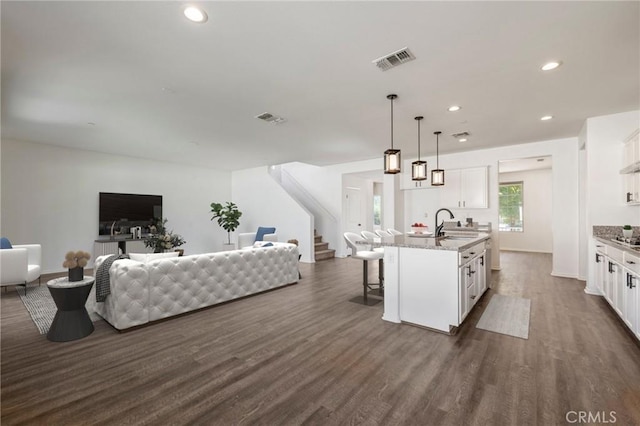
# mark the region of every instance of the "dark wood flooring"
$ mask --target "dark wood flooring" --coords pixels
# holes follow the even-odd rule
[[[14,289],[1,293],[1,420],[3,425],[26,424],[66,425],[181,424],[219,424],[310,425],[314,424],[423,425],[541,425],[566,424],[566,413],[584,411],[602,416],[613,411],[618,424],[640,424],[640,349],[602,299],[584,294],[582,281],[550,277],[551,261],[550,255],[503,252],[501,272],[494,272],[494,288],[482,299],[455,336],[448,336],[411,326],[382,322],[382,304],[370,308],[347,301],[361,294],[361,262],[350,259],[335,259],[301,267],[303,278],[297,285],[193,313],[121,334],[100,320],[93,334],[76,342],[54,343],[39,334]],[[492,293],[522,296],[532,299],[530,339],[524,340],[474,328]]]

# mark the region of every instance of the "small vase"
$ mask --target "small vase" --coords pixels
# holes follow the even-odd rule
[[[622,229],[623,236],[624,238],[629,239],[632,237],[633,233],[633,229],[629,230]]]
[[[68,274],[68,281],[73,282],[82,281],[84,277],[83,267],[76,267],[74,268],[70,268]]]

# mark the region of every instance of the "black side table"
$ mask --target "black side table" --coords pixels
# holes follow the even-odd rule
[[[94,277],[85,275],[83,281],[70,282],[67,277],[59,278],[47,282],[47,286],[58,309],[47,336],[49,341],[64,342],[79,339],[87,336],[94,331],[94,327],[86,309],[85,304],[94,282]]]

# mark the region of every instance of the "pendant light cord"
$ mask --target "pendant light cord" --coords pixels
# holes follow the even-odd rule
[[[420,121],[422,120],[417,120],[418,122],[418,161],[420,161]]]
[[[391,100],[391,148],[393,151],[393,134],[394,136],[393,127],[393,98],[389,99]]]
[[[436,167],[439,171],[439,134],[436,134],[437,140],[437,167]]]

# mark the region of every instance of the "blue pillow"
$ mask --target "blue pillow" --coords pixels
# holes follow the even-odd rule
[[[6,237],[2,237],[1,239],[0,237],[0,249],[12,249],[12,246],[10,242]]]
[[[272,234],[275,233],[276,229],[275,227],[259,227],[256,233],[256,237],[254,242],[259,241],[263,241],[264,235],[268,234]]]

